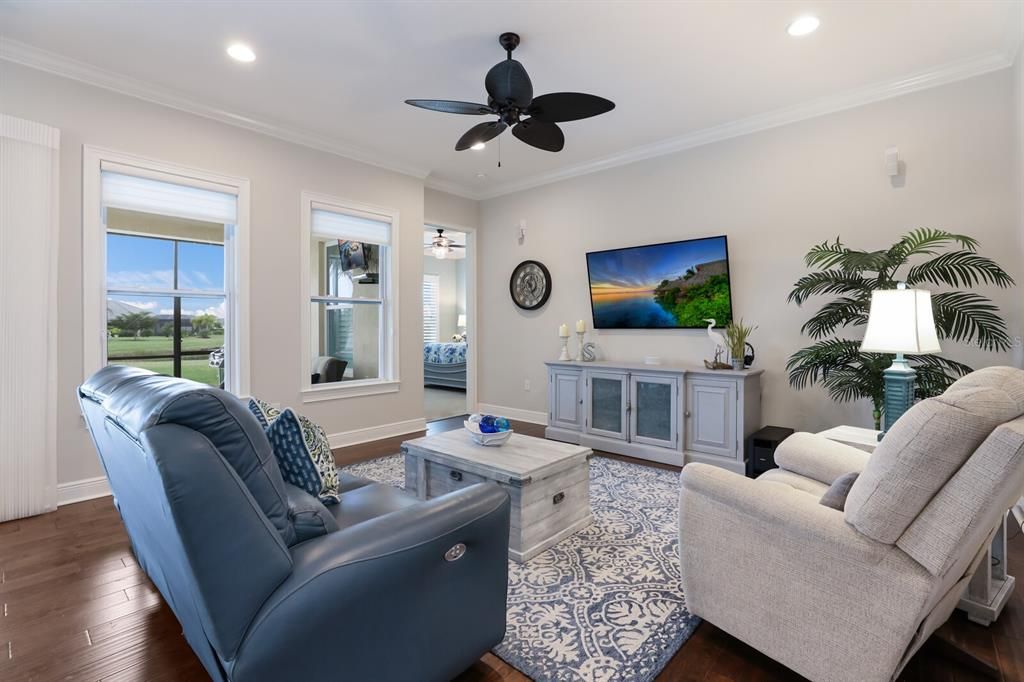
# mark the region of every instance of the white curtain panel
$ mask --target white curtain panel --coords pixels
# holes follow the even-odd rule
[[[59,131],[46,125],[0,114],[0,522],[55,510],[57,501],[56,440],[56,365]]]

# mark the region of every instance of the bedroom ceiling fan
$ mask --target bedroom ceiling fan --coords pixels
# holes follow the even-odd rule
[[[558,152],[564,148],[564,135],[557,123],[577,120],[602,114],[612,110],[616,104],[599,96],[573,92],[559,92],[534,97],[532,83],[523,65],[512,58],[512,52],[520,43],[519,34],[507,32],[499,36],[499,44],[506,50],[507,59],[490,68],[485,78],[485,88],[488,95],[487,104],[445,100],[423,99],[404,100],[407,104],[444,113],[471,115],[496,115],[498,120],[478,124],[467,131],[457,142],[455,149],[459,151],[477,147],[496,137],[510,127],[514,136],[529,145],[549,152]]]
[[[436,228],[437,235],[429,242],[423,246],[430,249],[433,256],[438,259],[444,259],[456,249],[465,249],[464,245],[454,243],[451,238],[444,236],[444,228]]]

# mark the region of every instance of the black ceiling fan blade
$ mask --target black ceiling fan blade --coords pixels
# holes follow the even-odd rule
[[[529,118],[514,126],[512,132],[515,137],[527,144],[546,151],[555,152],[561,151],[564,146],[564,134],[556,124]]]
[[[491,99],[500,105],[509,105],[524,109],[529,106],[533,98],[533,92],[532,83],[524,67],[517,61],[510,58],[493,66],[485,76],[485,87]]]
[[[472,115],[482,115],[494,113],[490,106],[482,104],[458,101],[425,99],[408,99],[405,103],[417,107],[439,112],[446,113]]]
[[[552,122],[562,122],[578,120],[606,113],[615,107],[614,103],[604,98],[584,93],[566,92],[559,92],[542,95],[535,98],[526,112],[539,121]]]
[[[506,124],[500,121],[493,121],[479,124],[473,127],[460,138],[455,147],[456,151],[462,151],[471,148],[474,144],[487,142],[500,134],[507,128]]]

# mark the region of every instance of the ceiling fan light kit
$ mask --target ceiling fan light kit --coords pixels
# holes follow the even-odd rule
[[[488,96],[487,104],[447,100],[417,99],[406,100],[407,104],[435,111],[467,115],[496,115],[498,120],[478,124],[469,129],[456,143],[455,150],[478,149],[510,127],[514,137],[531,146],[550,152],[557,152],[563,149],[565,141],[564,135],[557,123],[578,120],[606,113],[615,107],[614,103],[601,97],[583,93],[567,92],[551,93],[534,98],[532,83],[523,65],[512,57],[512,52],[521,43],[518,34],[507,32],[499,36],[499,43],[506,52],[507,58],[490,68],[485,78],[485,86]]]
[[[437,234],[426,247],[429,247],[433,256],[437,259],[446,259],[448,255],[456,249],[465,249],[465,245],[455,244],[449,237],[444,234],[444,228],[436,228]]]

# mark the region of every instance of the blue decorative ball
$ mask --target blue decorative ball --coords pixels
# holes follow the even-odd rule
[[[492,415],[486,415],[481,418],[479,425],[481,433],[496,433],[500,430],[496,422],[496,418]]]
[[[503,432],[511,430],[511,427],[508,419],[504,417],[497,417],[495,420],[495,424],[499,432]]]

